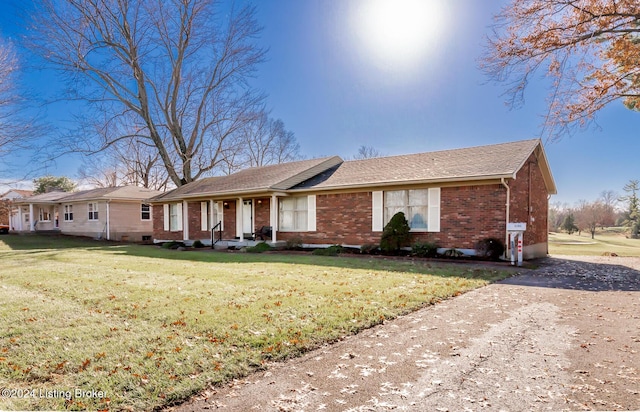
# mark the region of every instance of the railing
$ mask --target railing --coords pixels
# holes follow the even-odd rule
[[[219,241],[223,240],[222,239],[222,221],[219,221],[211,230],[211,248],[213,249],[215,244]],[[217,228],[218,230],[218,237],[219,238],[215,239],[215,233]]]

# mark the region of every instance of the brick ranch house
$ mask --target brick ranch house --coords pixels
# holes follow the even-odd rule
[[[323,246],[338,244],[353,246],[379,243],[384,226],[396,212],[403,211],[409,222],[414,241],[434,242],[441,248],[455,248],[472,255],[477,241],[491,237],[507,240],[507,222],[522,222],[528,224],[523,237],[525,259],[547,255],[547,221],[549,197],[557,191],[540,139],[477,147],[359,160],[345,161],[336,156],[246,169],[227,176],[213,177],[190,183],[148,200],[154,205],[153,226],[154,241],[158,243],[174,240],[190,242],[198,240],[210,245],[211,229],[219,222],[223,238],[242,243],[263,226],[271,227],[271,243],[297,239],[304,245]]]
[[[152,221],[153,210],[151,205],[144,200],[162,193],[158,191],[132,186],[121,186],[86,190],[75,192],[63,192],[55,191],[15,200],[13,214],[15,219],[12,231],[23,232],[56,233],[121,241],[151,241],[153,228]]]

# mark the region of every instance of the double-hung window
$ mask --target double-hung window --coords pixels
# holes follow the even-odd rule
[[[180,215],[180,204],[175,203],[169,205],[169,227],[171,231],[176,231],[181,229],[180,221],[182,217]]]
[[[97,221],[98,219],[98,203],[89,203],[88,206],[88,220],[91,221]]]
[[[141,220],[146,221],[151,220],[151,206],[148,204],[141,204]]]
[[[439,213],[440,191],[437,187],[433,189],[420,189],[406,190],[384,191],[384,213],[383,224],[386,225],[396,213],[403,212],[407,220],[412,231],[439,231]]]
[[[288,197],[279,199],[279,229],[282,231],[308,231],[308,205],[309,201],[307,196],[303,196],[301,197]]]
[[[69,222],[73,221],[73,205],[64,205],[64,221]]]

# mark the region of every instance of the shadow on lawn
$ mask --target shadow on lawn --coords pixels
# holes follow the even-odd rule
[[[33,250],[54,250],[78,248],[97,249],[106,248],[121,244],[114,242],[99,240],[87,237],[82,237],[54,234],[45,235],[31,234],[19,234],[12,233],[0,236],[0,242],[5,244],[12,250],[20,251]]]
[[[540,267],[536,269],[502,281],[501,283],[514,285],[587,291],[631,291],[635,292],[640,291],[640,271],[625,265],[605,263],[600,263],[554,258],[550,257],[541,261]]]
[[[98,250],[110,253],[131,256],[217,264],[272,263],[321,266],[350,269],[419,273],[445,277],[481,278],[490,281],[497,281],[517,273],[516,269],[507,265],[487,262],[463,262],[459,261],[443,262],[417,258],[405,258],[349,254],[338,256],[319,256],[308,253],[290,253],[286,252],[250,253],[223,251],[214,251],[210,249],[189,250],[183,251],[164,249],[155,245],[128,244],[62,235],[9,235],[0,237],[0,241],[16,251],[29,251],[75,249]]]

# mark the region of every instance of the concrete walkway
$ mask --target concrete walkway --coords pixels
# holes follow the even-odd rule
[[[213,388],[172,411],[222,410],[227,411],[376,411],[397,410],[422,411],[621,410],[640,410],[640,258],[601,257],[583,258],[555,257],[544,261],[539,268],[410,314],[309,353],[300,358],[273,365],[266,370],[220,388]]]

